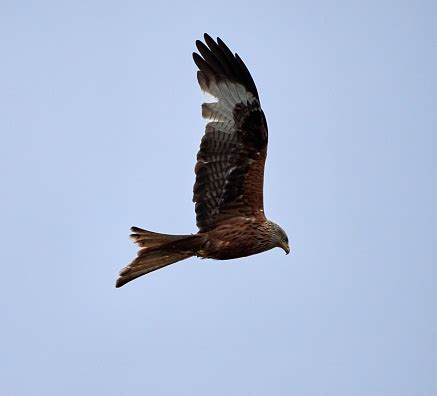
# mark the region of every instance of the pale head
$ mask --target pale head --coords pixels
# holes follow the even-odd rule
[[[290,251],[288,237],[286,233],[280,226],[273,222],[269,221],[271,227],[272,233],[271,232],[272,238],[272,243],[273,243],[275,247],[279,247],[283,249],[287,255]]]

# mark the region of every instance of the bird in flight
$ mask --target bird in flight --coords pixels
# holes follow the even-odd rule
[[[145,274],[193,256],[222,260],[244,257],[263,252],[279,246],[288,254],[290,250],[287,235],[281,227],[266,218],[263,206],[263,189],[264,167],[267,153],[268,133],[266,118],[261,108],[259,96],[253,78],[238,54],[234,55],[223,41],[219,38],[215,41],[209,35],[204,34],[204,43],[198,40],[196,46],[199,53],[193,53],[193,59],[198,68],[197,75],[198,82],[202,90],[216,98],[215,102],[202,104],[202,115],[207,121],[205,130],[198,153],[195,168],[196,179],[193,190],[198,233],[189,235],[171,235],[152,232],[136,227],[131,228],[131,239],[140,246],[137,256],[129,265],[122,269],[116,282],[116,287],[120,287],[129,282]]]

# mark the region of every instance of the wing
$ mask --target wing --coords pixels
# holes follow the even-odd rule
[[[263,187],[264,167],[267,150],[268,135],[266,119],[261,108],[256,86],[246,66],[237,54],[233,54],[219,37],[216,42],[206,33],[204,37],[206,45],[200,41],[195,42],[200,55],[193,52],[193,58],[199,69],[197,73],[198,81],[202,90],[216,98],[216,102],[202,104],[202,116],[208,120],[197,157],[197,163],[195,168],[196,178],[193,191],[193,200],[195,204],[197,224],[201,232],[208,231],[234,218],[243,217],[254,217],[265,220],[263,208]]]

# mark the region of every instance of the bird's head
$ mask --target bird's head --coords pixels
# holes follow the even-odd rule
[[[288,237],[285,231],[278,225],[272,222],[271,221],[272,231],[272,235],[274,246],[282,248],[285,252],[287,254],[289,254],[290,250],[289,244]]]

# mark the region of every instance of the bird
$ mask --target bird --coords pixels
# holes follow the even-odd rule
[[[120,271],[116,284],[117,288],[141,276],[169,265],[194,256],[219,260],[235,259],[261,253],[276,247],[282,248],[287,255],[290,251],[287,234],[281,227],[272,221],[268,220],[264,212],[263,195],[264,170],[267,152],[268,130],[266,118],[262,109],[256,85],[247,67],[237,53],[233,54],[229,48],[218,36],[216,40],[204,33],[204,42],[196,40],[197,51],[192,54],[194,62],[198,69],[197,79],[202,91],[216,98],[214,102],[202,104],[202,115],[207,121],[197,156],[193,193],[198,231],[196,234],[182,235],[161,234],[132,226],[130,238],[140,247],[136,258],[128,265]]]

